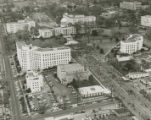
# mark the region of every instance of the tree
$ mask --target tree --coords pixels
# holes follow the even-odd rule
[[[46,108],[43,104],[43,106],[40,106],[39,111],[40,114],[44,114],[46,110]]]
[[[148,29],[145,35],[148,40],[151,40],[151,29]]]
[[[62,7],[61,8],[58,4],[54,3],[53,4],[45,6],[41,9],[41,11],[46,13],[48,16],[55,18],[60,18],[60,16],[61,16],[66,12],[66,8]]]
[[[17,35],[12,34],[8,34],[8,35],[3,37],[4,41],[5,41],[5,45],[7,52],[11,52],[15,50],[16,48],[15,42],[18,40],[16,36]]]
[[[146,92],[143,88],[141,91],[140,89],[140,93],[145,97],[146,96]]]
[[[126,71],[130,71],[135,72],[140,71],[140,66],[134,61],[136,60],[132,60],[128,61],[124,66],[124,68]]]
[[[131,26],[130,24],[129,31],[129,32],[133,34],[138,32],[137,28],[133,23]]]
[[[24,30],[19,30],[16,34],[16,35],[18,39],[18,40],[28,42],[31,40],[31,35],[27,27],[25,27]]]
[[[118,42],[122,39],[123,35],[121,32],[117,31],[112,31],[112,38],[115,39],[116,42]]]
[[[76,30],[76,34],[78,35],[81,34],[80,30],[81,32],[81,27],[80,23],[75,23],[74,26]]]
[[[77,89],[78,87],[78,85],[75,79],[73,79],[72,83],[71,83],[74,88]]]
[[[96,50],[97,49],[101,48],[98,46],[100,45],[96,46]]]
[[[26,90],[27,93],[31,93],[31,89],[30,88]]]
[[[92,36],[98,36],[98,34],[97,30],[92,30]]]
[[[84,31],[85,35],[86,37],[87,35],[88,41],[89,44],[90,40],[90,36],[91,28],[88,24],[84,23],[83,26]]]
[[[35,8],[31,6],[27,6],[23,8],[23,12],[27,15],[29,15],[35,11],[34,9]]]
[[[101,47],[100,50],[100,54],[104,54],[104,51]]]
[[[93,81],[94,79],[94,78],[91,74],[89,77],[89,81]]]
[[[30,32],[32,36],[39,36],[39,33],[37,25],[36,27],[31,27]]]

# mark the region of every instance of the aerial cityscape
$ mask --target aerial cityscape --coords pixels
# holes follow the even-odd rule
[[[151,0],[0,0],[0,87],[0,120],[151,120]]]

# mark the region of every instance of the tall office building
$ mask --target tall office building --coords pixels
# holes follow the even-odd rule
[[[35,46],[25,44],[25,42],[17,42],[16,44],[17,50],[17,54],[20,65],[22,69],[22,71],[33,70],[42,70],[51,67],[56,66],[60,64],[68,64],[71,60],[71,49],[68,47],[49,48],[42,48]]]

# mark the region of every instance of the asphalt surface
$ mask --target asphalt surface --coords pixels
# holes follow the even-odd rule
[[[141,120],[145,120],[149,118],[151,118],[151,112],[149,108],[143,104],[146,101],[141,101],[139,97],[139,100],[136,93],[136,96],[131,96],[133,95],[128,94],[127,90],[131,88],[130,86],[128,87],[125,86],[120,84],[119,81],[121,81],[121,76],[119,76],[119,73],[112,67],[111,67],[105,63],[101,63],[101,62],[96,60],[95,58],[90,55],[91,56],[86,56],[86,57],[81,59],[77,59],[78,62],[85,63],[86,67],[87,66],[91,72],[100,82],[111,90],[112,90],[113,95],[116,96],[122,100],[122,101],[129,110]]]
[[[18,100],[16,96],[16,91],[13,77],[12,76],[11,69],[8,56],[7,57],[6,49],[4,43],[3,36],[5,33],[4,29],[2,24],[0,24],[0,31],[1,29],[0,36],[0,50],[2,51],[0,51],[2,55],[2,59],[4,59],[5,73],[5,80],[7,80],[9,85],[10,95],[10,102],[12,115],[12,119],[15,120],[22,120],[20,115],[21,115],[20,109],[18,108],[20,108],[19,105]]]
[[[75,108],[64,110],[59,111],[46,114],[42,115],[43,114],[39,115],[41,114],[34,116],[36,117],[32,117],[32,120],[44,120],[44,118],[48,118],[52,116],[64,115],[72,113],[76,113],[76,112],[80,113],[81,111],[88,110],[92,110],[98,108],[102,108],[102,109],[106,107],[107,105],[107,107],[113,105],[115,105],[116,102],[118,105],[118,102],[114,101],[109,101],[111,100],[107,101],[103,101],[100,103],[96,103],[88,105],[79,106]]]

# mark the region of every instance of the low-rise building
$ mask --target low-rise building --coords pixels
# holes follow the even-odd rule
[[[146,16],[141,16],[141,25],[147,27],[151,27],[151,15],[144,15]]]
[[[87,80],[89,76],[88,72],[85,70],[84,66],[81,65],[77,63],[73,63],[75,64],[60,65],[57,66],[57,75],[62,84],[67,84],[72,82],[74,78],[75,79],[79,79],[82,80],[86,79]]]
[[[149,73],[143,72],[133,72],[129,73],[125,76],[127,76],[131,79],[137,79],[147,77],[149,77]]]
[[[74,40],[72,36],[71,35],[69,36],[64,36],[64,38],[65,38],[67,42],[66,41],[65,45],[74,45],[79,43],[75,40]]]
[[[150,78],[143,78],[145,79],[141,79],[140,82],[145,85],[148,85],[150,89],[151,83],[151,82]]]
[[[96,17],[95,16],[91,16],[79,15],[70,15],[67,13],[66,12],[63,16],[63,18],[61,20],[61,27],[65,27],[76,24],[77,23],[78,23],[85,24],[83,23],[90,25],[95,25],[96,19]]]
[[[19,31],[20,30],[24,30],[27,26],[27,28],[29,31],[31,27],[35,27],[35,22],[31,20],[27,19],[23,20],[20,20],[17,22],[6,23],[6,29],[8,33],[15,33]]]
[[[100,16],[107,19],[114,17],[117,13],[117,11],[105,11],[107,12],[103,12]]]
[[[117,55],[116,57],[118,61],[119,62],[128,61],[132,59],[133,57],[129,55]]]
[[[120,51],[121,53],[134,54],[132,53],[139,51],[137,50],[141,50],[143,46],[143,36],[138,34],[131,34],[125,41],[121,41],[120,44]]]
[[[147,69],[143,70],[148,73],[151,73],[151,68],[149,68]]]
[[[44,29],[39,29],[39,37],[45,38],[49,38],[53,36],[54,34],[53,29],[43,28]]]
[[[61,35],[66,36],[71,35],[75,35],[76,33],[76,31],[75,27],[71,26],[72,27],[58,27],[54,28],[54,32],[55,36]]]
[[[17,55],[19,62],[20,65],[22,69],[22,71],[26,72],[28,70],[42,70],[51,67],[56,66],[62,64],[68,64],[71,60],[71,49],[69,47],[65,47],[49,48],[41,48],[36,46],[28,45],[24,42],[17,42],[16,45],[17,51]]]
[[[81,96],[85,98],[86,97],[92,97],[99,96],[105,94],[110,94],[111,92],[111,91],[107,89],[103,86],[96,85],[92,85],[94,86],[82,87],[78,89],[80,94],[81,94]]]
[[[43,79],[44,79],[42,75],[33,71],[27,71],[26,75],[26,79],[27,89],[30,89],[31,90],[31,94],[32,93],[40,92],[42,89],[44,85]]]
[[[130,2],[128,1],[124,1],[120,3],[120,8],[130,10],[134,10],[141,9],[142,5],[142,3],[137,1]]]

